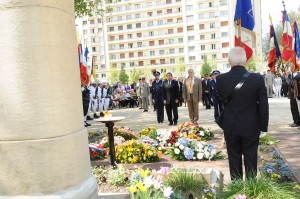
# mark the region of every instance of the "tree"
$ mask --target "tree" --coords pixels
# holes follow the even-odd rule
[[[81,17],[86,15],[88,16],[99,15],[103,16],[105,10],[101,8],[103,7],[102,4],[104,0],[74,0],[75,16],[77,17]]]
[[[174,74],[179,77],[181,77],[185,75],[186,64],[183,62],[179,62],[175,67],[175,69]]]
[[[133,83],[134,81],[137,82],[139,78],[139,76],[140,76],[135,67],[134,67],[130,74],[130,82]]]
[[[258,56],[252,56],[248,62],[247,62],[246,66],[245,66],[248,71],[255,72],[261,65],[261,61]]]
[[[212,72],[212,68],[208,62],[207,60],[207,56],[205,54],[204,57],[204,63],[201,68],[201,76],[204,76],[206,74],[210,74]]]
[[[121,69],[120,73],[119,74],[119,81],[123,84],[128,83],[129,77],[124,68],[126,67],[122,66]]]
[[[117,82],[118,80],[118,73],[117,68],[115,64],[111,64],[109,72],[109,80],[111,84],[113,84]]]

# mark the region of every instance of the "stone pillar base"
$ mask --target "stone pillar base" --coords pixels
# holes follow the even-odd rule
[[[0,196],[0,199],[96,199],[98,198],[98,194],[97,189],[98,189],[98,185],[94,177],[95,176],[91,176],[81,184],[71,189],[70,189],[60,192],[47,195],[24,196]]]

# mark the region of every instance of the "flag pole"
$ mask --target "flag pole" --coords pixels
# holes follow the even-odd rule
[[[237,21],[238,25],[238,34],[239,46],[241,46],[241,19],[240,17]]]
[[[281,58],[282,68],[281,69],[283,73],[285,70],[285,69],[282,57],[281,55],[280,60]],[[284,8],[284,12],[287,12],[286,11],[285,2],[286,1],[282,0],[282,3]],[[286,13],[284,13],[284,14],[285,14]]]

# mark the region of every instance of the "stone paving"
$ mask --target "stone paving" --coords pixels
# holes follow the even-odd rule
[[[273,138],[281,141],[277,145],[277,147],[283,155],[286,160],[292,167],[298,181],[300,181],[300,131],[287,125],[292,122],[292,118],[288,99],[284,98],[269,98],[270,114],[269,131]],[[150,126],[154,126],[158,128],[175,129],[175,126],[168,126],[168,122],[165,114],[165,122],[159,125],[156,121],[156,114],[153,110],[149,110],[149,112],[144,112],[136,108],[128,109],[120,109],[109,111],[114,116],[123,116],[127,118],[115,125],[120,126],[125,125],[138,133],[142,129]],[[174,161],[164,157],[161,162],[157,163],[145,164],[138,166],[145,166],[158,167],[162,165],[170,166],[171,165],[182,167],[203,168],[211,168],[222,171],[224,175],[224,182],[229,182],[229,175],[228,160],[224,160],[199,162],[182,162]],[[220,130],[213,120],[213,109],[207,110],[202,106],[200,106],[200,119],[198,123],[203,126],[217,132],[214,143],[217,148],[221,150],[221,146],[222,134]],[[178,124],[189,120],[188,115],[187,107],[179,107],[179,119]],[[91,131],[101,128],[106,128],[103,124],[91,121],[92,126],[88,129]],[[101,164],[108,164],[107,159],[106,162],[101,162]],[[93,165],[100,164],[96,162],[93,162]],[[132,167],[135,165],[127,165],[127,167]]]

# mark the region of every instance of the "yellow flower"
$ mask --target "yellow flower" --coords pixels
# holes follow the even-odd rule
[[[148,168],[147,170],[141,169],[139,169],[139,171],[142,177],[144,178],[148,176],[149,172]]]
[[[129,189],[131,193],[135,193],[136,192],[136,188],[134,186],[130,186]]]
[[[300,186],[298,185],[296,185],[292,188],[296,190],[300,190]]]
[[[150,149],[148,152],[149,157],[150,156],[154,155],[153,154],[153,153]]]
[[[146,190],[144,186],[141,182],[138,182],[136,185],[137,188],[142,192],[146,192]]]

